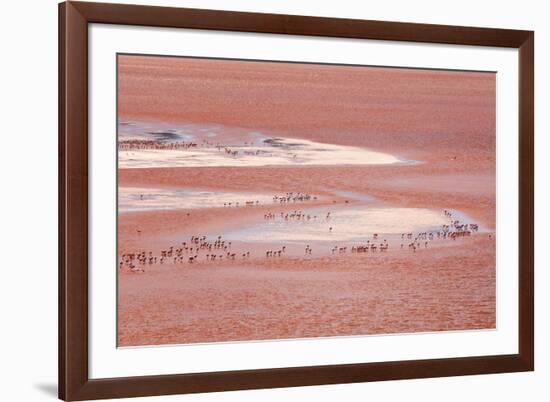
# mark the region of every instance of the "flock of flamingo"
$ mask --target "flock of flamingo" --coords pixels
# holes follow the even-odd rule
[[[317,200],[317,196],[313,196],[308,194],[302,193],[298,193],[290,192],[283,195],[273,195],[273,203],[286,204],[300,202],[304,202],[313,200]],[[224,202],[223,205],[224,208],[238,207],[243,205],[248,207],[252,206],[256,206],[260,205],[260,200],[246,200],[243,204],[239,202]]]
[[[134,272],[145,272],[145,268],[149,265],[164,264],[193,264],[199,262],[232,261],[239,259],[249,259],[251,255],[251,250],[241,250],[237,252],[233,250],[231,241],[225,241],[220,234],[210,241],[205,235],[193,236],[188,240],[176,245],[172,245],[158,254],[152,251],[139,251],[121,254],[119,262],[119,268]],[[430,232],[406,233],[401,233],[401,241],[398,248],[402,250],[407,246],[408,251],[415,252],[422,248],[428,248],[431,241],[448,239],[455,240],[460,237],[466,237],[479,230],[478,224],[469,223],[461,223],[458,219],[454,219],[451,211],[443,210],[444,214],[450,221],[448,225],[443,225],[439,230]],[[166,142],[144,139],[119,140],[118,146],[120,151],[145,150],[187,150],[200,147],[215,148],[231,156],[237,156],[239,151],[218,143],[212,143],[205,139],[201,144],[193,142]],[[354,254],[379,253],[387,252],[390,248],[390,242],[386,239],[379,240],[379,234],[375,233],[362,244],[342,245],[334,245],[328,251],[328,255],[340,255],[350,252]],[[328,222],[332,216],[330,211],[320,216],[296,209],[292,211],[270,212],[263,215],[265,221],[280,221],[284,222],[293,221],[308,222],[324,218]],[[318,200],[317,196],[299,192],[289,192],[272,196],[273,203],[284,206],[294,203],[299,203]],[[265,258],[277,258],[288,256],[286,244],[277,248],[265,250]],[[223,208],[248,207],[261,205],[259,200],[247,200],[242,203],[236,202],[223,202]],[[304,249],[304,256],[313,256],[313,248],[307,243]],[[252,152],[256,155],[261,151],[250,151],[244,150],[244,154]],[[137,234],[141,236],[142,230],[136,230]],[[328,231],[332,233],[333,227],[329,226]],[[174,134],[168,132],[159,134]],[[243,145],[253,145],[247,143]]]
[[[147,140],[130,139],[126,140],[118,140],[118,149],[121,151],[151,150],[187,150],[193,148],[197,148],[199,144],[191,142],[162,142],[154,140]]]
[[[236,157],[242,152],[243,155],[254,156],[272,156],[271,152],[264,150],[239,150],[240,146],[236,149],[229,146],[218,143],[213,143],[207,140],[203,140],[202,143],[179,141],[159,141],[151,139],[120,139],[118,142],[118,147],[119,151],[168,150],[185,150],[201,148],[214,148],[221,152],[223,152],[229,156]],[[165,135],[175,135],[171,132],[158,132],[150,134]],[[244,147],[253,145],[253,142],[243,142]]]
[[[192,235],[190,239],[162,250],[157,254],[152,251],[139,251],[122,254],[119,261],[119,269],[131,272],[145,272],[146,266],[161,264],[191,264],[203,262],[246,260],[251,258],[251,250],[236,251],[232,249],[232,242],[224,239],[220,234],[211,239],[204,235]],[[402,233],[399,249],[403,250],[406,244],[409,251],[414,253],[421,248],[427,249],[431,242],[438,240],[456,240],[457,238],[470,236],[479,231],[479,225],[472,223],[463,223],[459,220],[454,218],[450,211],[444,210],[444,215],[450,219],[450,223],[441,226],[439,230],[430,232]],[[374,233],[365,243],[348,246],[336,245],[330,248],[330,255],[341,255],[349,252],[353,254],[384,253],[390,249],[390,242],[386,239],[380,239],[380,234]],[[278,216],[283,220],[296,219],[311,219],[311,216],[299,211],[296,211],[278,215],[271,213],[264,215],[264,219],[274,219]],[[315,199],[311,195],[299,193],[288,193],[283,196],[274,196],[274,200],[297,200],[301,201]],[[278,248],[265,250],[265,258],[280,258],[288,255],[286,245],[282,245]],[[304,256],[313,256],[313,248],[307,243],[304,250]],[[331,216],[330,211],[325,214],[325,219],[329,220]],[[141,231],[137,230],[138,235],[141,235]],[[312,218],[317,219],[317,215]]]

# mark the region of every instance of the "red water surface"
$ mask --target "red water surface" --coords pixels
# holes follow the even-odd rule
[[[496,320],[495,295],[495,120],[496,78],[494,74],[403,69],[350,67],[128,56],[119,56],[119,118],[129,120],[214,124],[258,130],[275,135],[370,148],[422,162],[414,165],[311,167],[183,168],[119,169],[119,185],[174,188],[206,188],[212,190],[280,193],[289,191],[325,194],[338,190],[369,194],[385,205],[439,209],[455,209],[466,213],[490,231],[452,242],[440,241],[415,253],[397,250],[375,255],[341,255],[326,257],[264,259],[152,266],[143,273],[119,272],[119,345],[124,346],[244,340],[495,328]],[[132,213],[119,216],[119,254],[138,250],[159,250],[181,241],[193,233],[215,234],[246,225],[264,211],[243,208]]]

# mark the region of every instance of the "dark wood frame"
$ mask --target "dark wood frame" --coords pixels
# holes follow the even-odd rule
[[[527,31],[342,19],[144,6],[75,2],[59,4],[59,398],[66,400],[77,400],[284,387],[434,377],[527,371],[534,370],[534,51],[534,32]],[[101,379],[89,379],[88,367],[88,28],[89,23],[98,23],[319,36],[506,47],[519,49],[519,228],[519,354],[507,355],[302,367]]]

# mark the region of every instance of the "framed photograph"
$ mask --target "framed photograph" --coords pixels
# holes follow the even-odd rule
[[[65,401],[526,371],[534,370],[533,186],[534,32],[526,31],[128,5],[66,2],[59,5],[59,394]]]

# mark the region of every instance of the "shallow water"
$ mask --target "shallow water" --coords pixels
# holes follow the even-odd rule
[[[320,143],[308,140],[270,136],[259,132],[219,126],[184,125],[175,127],[158,123],[153,124],[122,122],[119,126],[119,140],[139,139],[156,141],[162,143],[194,142],[198,146],[187,149],[152,149],[124,150],[119,152],[119,167],[124,168],[187,167],[208,167],[231,166],[239,167],[260,166],[363,165],[404,163],[396,156],[359,147]]]
[[[259,201],[259,204],[273,203],[273,196],[262,194],[219,192],[183,189],[160,189],[125,187],[120,187],[118,194],[118,213],[159,210],[184,209],[207,208],[223,208],[224,206],[229,207],[230,202],[232,207],[239,203],[239,206],[246,207],[246,201]]]
[[[263,212],[259,212],[258,219],[264,221],[223,234],[226,239],[239,242],[254,243],[288,243],[329,242],[333,243],[348,242],[361,242],[371,239],[374,234],[378,234],[380,239],[401,239],[401,233],[437,232],[454,220],[458,220],[462,223],[474,223],[468,216],[458,211],[450,210],[452,217],[446,216],[443,211],[421,208],[412,208],[381,206],[377,203],[365,204],[374,200],[370,196],[357,193],[336,191],[336,195],[360,202],[353,204],[328,205],[324,207],[308,207],[303,202],[291,203],[302,215],[300,219],[284,216],[293,212],[288,211],[281,215],[280,211],[275,210],[275,218],[266,220]],[[280,206],[279,201],[274,201],[273,194],[267,194],[232,192],[217,192],[195,189],[187,189],[120,187],[118,194],[118,213],[163,210],[212,208],[251,208],[258,205]]]
[[[433,231],[441,230],[442,225],[449,224],[451,220],[443,212],[421,208],[373,207],[363,206],[351,206],[345,209],[323,208],[312,208],[303,211],[312,216],[311,220],[292,220],[276,219],[225,234],[224,237],[231,240],[239,240],[245,242],[293,242],[297,243],[320,242],[365,241],[371,239],[374,234],[379,234],[379,238],[401,236],[402,233]],[[325,217],[330,210],[330,218]],[[313,218],[316,214],[317,219]]]

